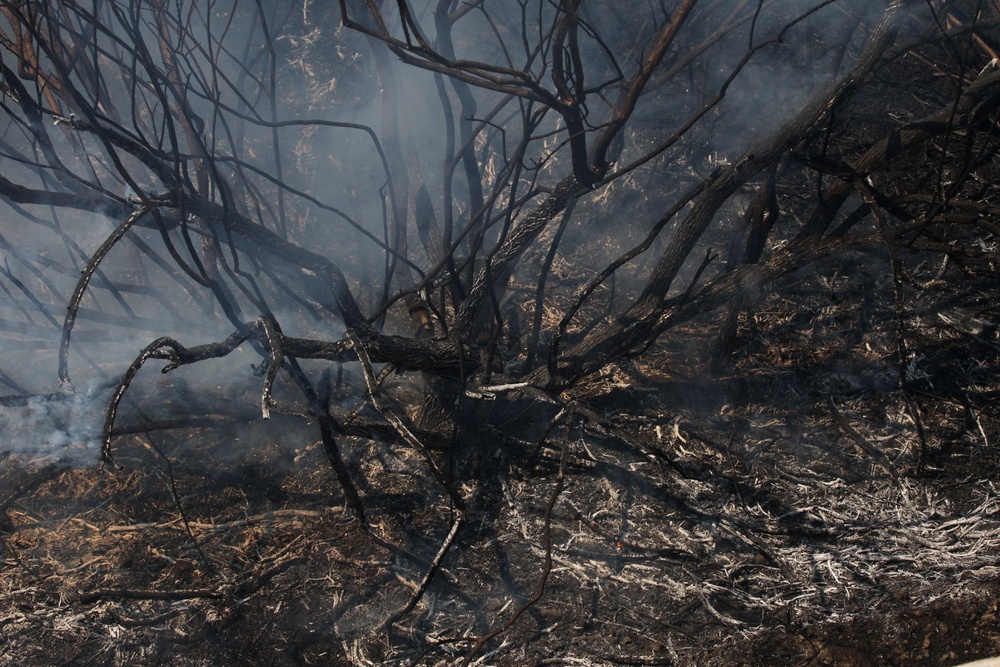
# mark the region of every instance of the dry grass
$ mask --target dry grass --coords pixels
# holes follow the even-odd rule
[[[703,322],[678,333],[633,363],[609,368],[576,390],[589,409],[553,431],[536,459],[531,438],[554,415],[551,407],[514,395],[493,407],[510,413],[507,433],[466,424],[465,445],[437,455],[469,505],[469,520],[421,603],[388,633],[378,628],[412,596],[453,520],[446,494],[405,443],[358,439],[341,443],[368,509],[368,532],[342,510],[335,481],[311,432],[294,416],[276,416],[270,431],[253,426],[187,429],[121,438],[116,444],[121,471],[75,468],[8,454],[0,482],[3,525],[0,576],[0,633],[6,664],[353,664],[458,664],[477,638],[518,619],[477,653],[469,664],[938,664],[983,657],[1000,649],[993,598],[1000,554],[996,341],[981,345],[913,305],[911,341],[926,379],[908,397],[895,388],[891,312],[879,304],[860,326],[851,301],[795,312],[791,300],[768,302],[742,326],[742,351],[726,377],[710,378],[688,350],[711,342]],[[797,303],[822,304],[823,288],[802,283]],[[406,377],[391,380],[387,392],[405,389]],[[172,460],[176,500],[162,455]],[[544,595],[524,609],[543,583]],[[557,471],[566,452],[562,488]]]

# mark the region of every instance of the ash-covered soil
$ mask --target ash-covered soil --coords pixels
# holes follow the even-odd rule
[[[908,291],[903,313],[909,390],[899,389],[896,312],[885,257],[874,251],[831,270],[809,270],[758,301],[741,323],[736,355],[710,372],[711,321],[679,328],[631,364],[611,368],[575,392],[576,418],[546,433],[556,408],[530,395],[506,393],[490,404],[468,403],[459,446],[432,445],[432,458],[454,481],[468,508],[468,517],[425,593],[420,585],[454,522],[454,507],[420,453],[402,440],[385,437],[340,440],[365,505],[367,524],[348,514],[317,435],[288,402],[267,425],[259,420],[257,378],[225,387],[225,396],[182,386],[183,369],[162,390],[150,391],[120,423],[115,469],[7,452],[0,477],[0,663],[12,665],[380,665],[948,665],[1000,654],[997,591],[1000,549],[998,309],[992,268]],[[363,379],[347,377],[340,416],[356,409],[355,422],[380,422],[378,413],[358,405]],[[412,397],[412,379],[399,375],[387,379],[386,396]],[[200,420],[180,429],[177,417],[187,414]]]

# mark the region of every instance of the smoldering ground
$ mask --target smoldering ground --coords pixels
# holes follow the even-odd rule
[[[4,335],[0,365],[12,393],[0,512],[3,534],[2,640],[21,663],[96,662],[308,664],[589,662],[765,664],[756,647],[784,637],[788,662],[865,662],[836,643],[838,619],[861,623],[962,594],[982,635],[901,646],[886,662],[939,662],[992,648],[987,607],[977,602],[996,570],[995,329],[957,330],[935,315],[959,307],[988,323],[995,240],[990,34],[996,11],[964,2],[965,20],[939,2],[742,2],[687,3],[112,3],[3,13],[5,46],[3,166]],[[64,309],[96,248],[136,211],[144,212],[102,260],[79,304],[66,369],[77,391],[57,386]],[[162,335],[176,340],[191,356],[164,343],[123,392],[111,445],[115,466],[95,467],[108,393],[142,349]],[[610,132],[633,84],[642,89],[615,137]],[[282,345],[302,351],[271,379]],[[222,358],[212,357],[229,336],[247,338]],[[676,19],[677,32],[659,57],[655,45]],[[929,378],[908,387],[909,361]]]

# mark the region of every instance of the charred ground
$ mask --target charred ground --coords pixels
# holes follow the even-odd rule
[[[109,3],[96,18],[74,5],[58,15],[39,3],[4,6],[7,131],[0,194],[12,213],[5,234],[4,399],[7,426],[0,479],[0,662],[30,664],[942,665],[1000,654],[996,566],[1000,545],[997,252],[997,8],[989,3],[787,3],[693,3],[620,11],[567,0],[510,17],[484,3],[358,3],[279,10],[257,2],[214,14],[182,13],[182,3]],[[777,89],[772,117],[751,83],[793,56],[798,84]],[[329,124],[353,107],[383,114],[375,129],[349,125],[362,139],[327,139]],[[441,100],[412,102],[399,63],[444,77],[421,79]],[[405,132],[428,119],[449,119],[445,145]],[[488,66],[462,58],[478,41],[493,45]],[[46,245],[23,231],[46,229],[63,245]],[[338,173],[338,193],[316,174]],[[247,54],[232,71],[233,41]]]
[[[388,634],[376,629],[406,601],[449,527],[446,496],[422,475],[413,452],[391,441],[357,439],[344,446],[346,461],[365,499],[370,536],[329,495],[336,483],[318,442],[289,445],[287,434],[303,430],[302,419],[279,415],[264,434],[255,411],[210,415],[220,426],[162,430],[151,436],[122,436],[117,446],[120,471],[66,468],[7,455],[4,476],[3,637],[8,658],[21,664],[122,664],[140,660],[178,664],[364,664],[416,659],[429,664],[458,660],[470,647],[456,637],[485,634],[507,624],[545,580],[543,595],[484,650],[485,664],[692,664],[941,665],[991,655],[1000,650],[996,619],[997,498],[996,338],[966,331],[939,314],[997,317],[996,305],[931,288],[911,301],[923,389],[914,390],[927,444],[921,444],[893,376],[893,319],[890,299],[871,294],[870,263],[861,261],[848,277],[822,271],[766,300],[740,331],[740,352],[723,378],[667,342],[638,361],[609,369],[584,390],[593,409],[616,417],[603,428],[573,426],[539,454],[532,442],[487,430],[479,436],[460,477],[469,502],[469,521],[418,608]],[[840,419],[889,458],[898,482],[845,431]],[[257,431],[253,445],[233,450],[234,433]],[[253,406],[256,385],[224,399]],[[971,294],[992,289],[992,281],[965,277]],[[528,402],[514,407],[521,423],[539,408]],[[172,407],[154,396],[147,408],[154,415]],[[692,327],[683,340],[706,338],[703,327]]]

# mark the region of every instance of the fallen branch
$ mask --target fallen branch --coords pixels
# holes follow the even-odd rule
[[[81,595],[78,601],[84,604],[92,603],[104,598],[111,598],[145,600],[180,600],[201,598],[216,599],[224,597],[224,592],[218,588],[200,588],[202,589],[174,590],[126,589],[98,589],[92,592]]]
[[[840,427],[858,446],[892,477],[897,487],[902,485],[899,473],[891,461],[880,449],[870,442],[854,429],[839,410],[831,396],[827,399],[832,414]]]

